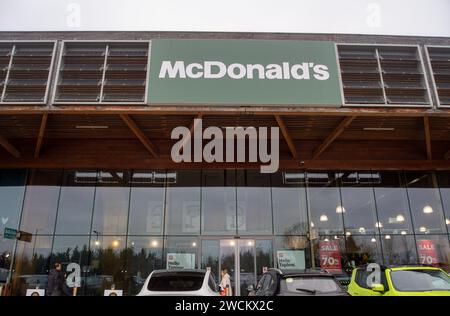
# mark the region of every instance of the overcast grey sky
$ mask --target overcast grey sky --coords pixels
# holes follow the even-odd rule
[[[173,31],[224,31],[247,32],[290,32],[313,33],[347,33],[434,36],[450,36],[450,0],[272,0],[224,0],[220,1],[210,0],[0,0],[0,31],[57,31],[112,30]]]

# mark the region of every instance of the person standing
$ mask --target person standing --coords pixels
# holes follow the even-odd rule
[[[226,294],[227,296],[231,296],[232,295],[231,278],[226,268],[223,268],[221,271],[221,277],[220,286],[222,290],[226,290],[227,291]]]
[[[60,263],[56,262],[55,264],[54,262],[54,268],[50,270],[48,277],[47,290],[46,288],[47,296],[61,296],[65,294],[65,291],[64,286],[65,280],[64,275],[62,271],[62,267]]]

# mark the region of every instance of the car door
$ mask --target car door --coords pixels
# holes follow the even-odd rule
[[[257,285],[255,295],[258,296],[263,296],[263,285],[266,279],[268,274],[267,273],[263,275]]]
[[[353,271],[351,284],[349,286],[349,293],[354,296],[381,296],[382,294],[378,292],[373,291],[367,284],[367,280],[371,271],[367,271],[364,269],[358,268]]]

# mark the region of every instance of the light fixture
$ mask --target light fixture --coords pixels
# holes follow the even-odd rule
[[[249,246],[253,246],[253,241],[248,241],[247,244]]]
[[[325,238],[324,241],[327,242],[330,240],[327,238]]]
[[[394,131],[394,128],[390,127],[364,127],[363,130],[366,131]]]
[[[196,247],[197,246],[196,242],[193,242],[192,245],[194,247]]]
[[[135,246],[135,243],[133,242],[131,242],[131,246]]]
[[[427,228],[426,230],[426,227],[423,226],[419,228],[419,231],[422,232],[426,232]]]
[[[117,247],[119,246],[119,241],[118,240],[114,240],[112,244],[112,246],[116,248]]]
[[[7,258],[11,257],[10,256],[10,254],[8,253],[4,256]]]
[[[406,235],[407,234],[406,231],[401,231],[401,235]]]
[[[328,221],[328,219],[327,215],[322,215],[321,214],[320,219],[321,222]]]
[[[339,238],[339,237],[335,235],[334,238],[334,239],[338,240]]]
[[[157,247],[158,245],[158,241],[156,240],[152,240],[151,243],[152,248],[153,247]]]
[[[450,219],[446,219],[446,225],[450,225]]]
[[[349,232],[348,230],[346,233],[346,236],[350,236],[351,234],[350,230]]]
[[[230,241],[230,246],[235,246],[235,241],[233,240]]]
[[[386,235],[385,238],[387,240],[391,239],[391,236],[390,235]]]
[[[95,246],[99,246],[100,245],[100,241],[97,240],[94,242]]]
[[[372,243],[376,242],[376,238],[371,238],[371,242],[374,242]]]
[[[380,228],[384,227],[382,226],[384,225],[380,222],[376,222],[375,225],[375,227]]]
[[[423,209],[423,213],[428,214],[433,213],[433,209],[432,206],[428,205],[425,205]]]
[[[339,205],[336,207],[336,213],[345,213],[345,208],[343,206]]]
[[[366,232],[364,227],[360,227],[359,229],[359,233],[364,234],[366,233],[364,232]]]
[[[102,125],[78,125],[74,127],[77,129],[108,129],[109,127],[110,126]]]
[[[315,223],[311,222],[311,228],[314,228],[314,224]]]
[[[400,214],[396,216],[396,221],[399,222],[403,222],[405,219],[403,215]]]

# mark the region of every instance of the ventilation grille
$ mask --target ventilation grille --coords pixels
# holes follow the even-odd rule
[[[54,42],[37,42],[29,43],[22,42],[18,43],[0,43],[0,86],[1,96],[0,101],[3,103],[45,103],[48,87],[50,71],[52,63],[55,47]]]
[[[148,57],[148,43],[125,43],[121,42],[107,43],[66,42],[64,45],[58,78],[55,98],[55,102],[78,103],[143,103],[145,99]]]
[[[438,98],[439,100],[439,105],[444,106],[450,106],[450,47],[427,47],[432,70],[432,76],[433,76]]]
[[[339,58],[344,94],[345,104],[382,105],[430,106],[429,96],[423,70],[422,63],[420,56],[416,47],[378,46],[352,45],[338,45]]]

